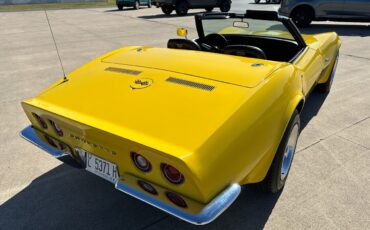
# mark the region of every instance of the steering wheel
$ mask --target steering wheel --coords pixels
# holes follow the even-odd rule
[[[223,35],[215,33],[214,33],[206,35],[202,40],[201,39],[200,46],[207,51],[220,52],[224,49],[223,48],[227,46],[228,44],[227,40],[226,39]]]

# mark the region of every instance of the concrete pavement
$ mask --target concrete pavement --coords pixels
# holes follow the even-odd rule
[[[253,186],[246,186],[237,201],[213,223],[202,227],[192,226],[115,190],[111,184],[85,171],[72,168],[49,156],[19,137],[18,132],[29,123],[20,108],[20,100],[33,96],[62,76],[62,72],[46,19],[44,11],[0,13],[0,205],[0,229],[194,229],[334,229],[367,229],[370,224],[370,139],[370,24],[319,22],[302,32],[309,33],[336,31],[343,41],[338,68],[332,91],[328,96],[313,92],[302,115],[303,128],[296,157],[286,186],[282,193],[274,196],[259,193]],[[69,72],[92,59],[110,50],[129,45],[142,45],[165,46],[169,38],[176,37],[176,27],[188,27],[191,37],[197,36],[192,15],[199,10],[192,10],[188,17],[164,17],[160,9],[143,7],[140,11],[129,10],[122,12],[112,8],[99,8],[47,11],[59,49],[64,69]],[[244,8],[276,9],[276,5],[256,5],[235,0],[232,9],[237,12]]]

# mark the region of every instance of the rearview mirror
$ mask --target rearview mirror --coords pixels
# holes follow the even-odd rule
[[[187,29],[183,28],[178,28],[177,31],[177,35],[181,37],[185,37],[186,39],[187,35]]]
[[[247,22],[239,21],[234,21],[233,23],[233,27],[242,28],[249,28],[249,24]]]

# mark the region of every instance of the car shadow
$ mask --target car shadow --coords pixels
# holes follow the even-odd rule
[[[309,96],[306,101],[303,109],[300,115],[301,121],[301,130],[303,130],[307,125],[313,117],[314,117],[318,114],[328,95],[329,94],[319,92],[315,90],[309,95]]]
[[[114,9],[105,10],[104,12],[117,12],[122,11],[120,12],[129,11],[136,11],[136,9],[132,7],[124,7],[123,10],[119,10],[118,8]],[[146,8],[148,8],[143,6],[138,9],[139,10]]]
[[[120,10],[117,8],[118,9],[112,9],[106,10],[103,12],[118,12],[122,10]]]
[[[187,229],[200,228],[170,216],[155,208],[115,190],[112,184],[84,170],[74,168],[66,164],[62,164],[40,176],[25,188],[0,206],[0,225],[2,229],[126,229],[141,229],[154,226],[152,224],[164,221],[160,224],[170,224],[179,229]],[[203,229],[241,229],[262,229],[269,217],[278,199],[281,194],[272,195],[261,193],[252,184],[243,188],[242,193],[230,208],[216,220],[208,225],[202,226]]]
[[[338,35],[343,36],[356,36],[365,37],[370,36],[370,25],[368,24],[313,24],[309,26],[310,27],[300,29],[302,33],[307,34],[311,34],[329,32],[336,32]]]
[[[189,13],[185,16],[179,16],[175,14],[177,13],[173,13],[169,15],[163,14],[165,13],[153,15],[148,15],[138,16],[138,18],[147,19],[152,19],[169,18],[174,18],[181,17],[192,16],[196,15],[200,13],[204,13],[206,11],[198,11],[200,12],[195,12]]]

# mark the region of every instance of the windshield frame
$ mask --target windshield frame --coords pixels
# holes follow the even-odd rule
[[[278,21],[282,23],[291,34],[297,43],[300,48],[304,48],[307,46],[300,32],[294,23],[290,18],[278,15],[278,13],[274,11],[263,11],[247,10],[245,14],[229,13],[207,13],[199,14],[195,15],[195,19],[196,27],[198,34],[199,38],[204,38],[205,36],[202,20],[207,19],[207,20],[212,19],[226,19],[230,18],[249,19],[255,19],[271,21]],[[270,36],[266,37],[273,39],[284,39],[282,38],[278,38]],[[288,40],[290,39],[285,39]],[[292,41],[294,40],[289,40]]]

